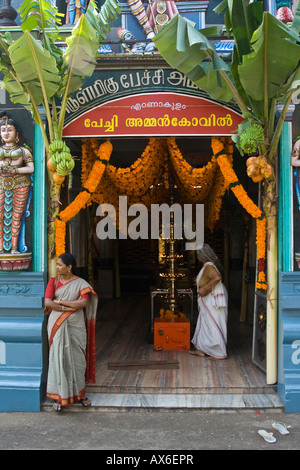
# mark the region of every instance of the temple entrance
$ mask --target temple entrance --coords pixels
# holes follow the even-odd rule
[[[96,234],[96,226],[99,219],[96,215],[97,203],[92,204],[78,214],[69,225],[67,245],[76,258],[80,274],[92,283],[99,296],[99,309],[96,328],[97,365],[96,370],[96,385],[90,385],[89,389],[96,392],[147,393],[266,393],[275,392],[274,388],[266,385],[265,373],[252,362],[253,322],[256,260],[255,235],[255,222],[244,210],[230,191],[223,192],[220,215],[212,230],[205,227],[205,242],[212,246],[224,266],[224,281],[229,294],[228,339],[228,358],[221,362],[193,356],[187,351],[160,351],[155,348],[153,342],[153,319],[165,305],[164,295],[152,295],[165,287],[167,273],[164,269],[164,250],[162,240],[121,238],[118,232],[115,240],[99,240]],[[178,256],[177,287],[180,291],[181,309],[191,323],[191,336],[194,330],[198,314],[196,298],[195,279],[200,267],[194,252],[186,252],[179,243]],[[139,138],[131,139],[117,139],[112,139],[113,151],[110,164],[116,167],[128,168],[140,157],[147,145],[148,140]],[[211,138],[176,138],[177,143],[187,162],[195,168],[204,168],[212,158]],[[69,194],[71,201],[77,195],[82,177],[79,159],[73,179],[73,187]],[[248,193],[257,199],[257,188],[248,178]],[[241,180],[245,175],[245,167],[234,168]],[[73,141],[73,147],[80,148],[80,141]]]

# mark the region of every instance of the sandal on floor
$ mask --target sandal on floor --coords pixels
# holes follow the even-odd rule
[[[61,403],[57,401],[56,400],[53,404],[53,410],[58,413],[61,413],[62,411]]]
[[[80,403],[86,408],[87,408],[91,406],[91,403],[87,397],[82,399],[81,398]]]
[[[259,430],[258,433],[266,442],[270,443],[274,443],[276,442],[276,438],[273,435],[273,433],[270,433],[265,430],[261,429],[263,430]]]
[[[280,434],[284,435],[289,434],[288,428],[291,427],[284,424],[285,423],[278,422],[274,422],[273,424],[272,422],[272,427],[277,430]]]

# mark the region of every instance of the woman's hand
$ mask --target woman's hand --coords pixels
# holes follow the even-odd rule
[[[203,286],[197,290],[198,294],[202,297],[204,297],[210,293],[211,291],[212,290],[208,287]]]
[[[50,315],[50,314],[52,310],[50,307],[44,307],[44,314],[46,315]]]

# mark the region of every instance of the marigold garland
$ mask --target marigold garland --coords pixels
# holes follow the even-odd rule
[[[128,207],[133,204],[140,203],[150,208],[151,204],[159,203],[166,200],[167,192],[164,182],[165,180],[168,156],[165,141],[160,139],[150,139],[148,144],[143,154],[131,167],[132,171],[123,168],[116,170],[112,165],[108,165],[101,182],[94,194],[92,200],[98,204],[102,204],[108,202],[114,206],[116,213],[116,226],[119,230],[121,226],[125,228],[125,217],[127,220],[127,214],[119,213],[119,196],[126,195]],[[144,175],[145,167],[145,161],[149,167],[149,173],[148,177]],[[125,185],[121,180],[121,174],[126,183]],[[131,218],[128,217],[128,223]]]
[[[99,184],[111,155],[112,151],[112,144],[108,141],[107,141],[100,145],[97,153],[97,157],[92,167],[92,169],[86,181],[84,182],[83,189],[69,205],[58,216],[55,221],[55,225],[56,233],[55,238],[56,256],[58,257],[65,252],[65,245],[66,223],[73,217],[83,208],[85,207],[91,198],[93,193]]]
[[[217,170],[215,177],[215,183],[212,188],[209,194],[207,201],[208,208],[205,212],[206,224],[210,230],[212,232],[219,218],[222,204],[223,197],[230,184],[224,177],[219,164]],[[228,162],[232,165],[233,156],[232,158],[233,151],[233,147],[231,138],[222,138],[221,141],[224,147],[226,154]],[[217,153],[221,146],[219,146],[212,149]],[[212,158],[216,159],[216,155]]]
[[[257,217],[256,222],[256,241],[257,247],[258,269],[258,277],[256,285],[258,288],[266,290],[267,289],[267,285],[265,277],[265,262],[266,240],[266,218],[258,219]]]
[[[258,277],[256,287],[260,289],[267,289],[267,283],[266,283],[264,270],[265,264],[265,252],[266,246],[265,242],[266,238],[266,219],[262,217],[262,212],[247,194],[242,185],[240,184],[231,164],[226,156],[223,144],[219,139],[212,139],[212,147],[215,155],[217,156],[217,160],[225,179],[231,185],[231,189],[241,204],[252,217],[256,219],[256,239],[258,263]]]
[[[82,167],[81,178],[83,189],[69,206],[61,212],[55,221],[56,233],[56,253],[58,257],[65,249],[66,223],[83,208],[94,201],[100,204],[107,202],[113,204],[117,212],[117,222],[124,216],[118,213],[119,206],[118,201],[119,195],[128,195],[128,206],[137,203],[142,203],[148,207],[154,203],[158,203],[165,199],[168,188],[168,156],[169,154],[181,190],[188,199],[199,203],[208,200],[208,226],[212,230],[219,217],[223,195],[229,186],[240,203],[252,217],[256,218],[256,240],[259,270],[256,288],[266,289],[264,269],[265,265],[266,231],[266,219],[262,217],[262,212],[253,202],[239,182],[232,165],[233,144],[230,138],[212,139],[213,156],[206,166],[201,168],[193,168],[183,157],[174,139],[166,140],[151,138],[141,157],[128,168],[117,168],[108,163],[112,150],[112,144],[108,141],[98,146],[97,139],[84,139],[82,146]]]
[[[208,195],[214,183],[216,172],[218,168],[217,163],[214,157],[207,164],[207,165],[201,168],[193,168],[184,158],[178,147],[174,138],[167,139],[168,149],[173,167],[176,173],[180,186],[188,199],[195,202],[200,203],[204,202]]]

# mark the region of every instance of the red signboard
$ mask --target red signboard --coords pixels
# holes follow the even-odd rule
[[[67,124],[64,129],[63,137],[97,137],[120,136],[182,136],[217,135],[221,136],[230,135],[237,132],[237,125],[243,121],[242,116],[230,108],[201,97],[175,93],[142,93],[112,100],[90,109]]]

